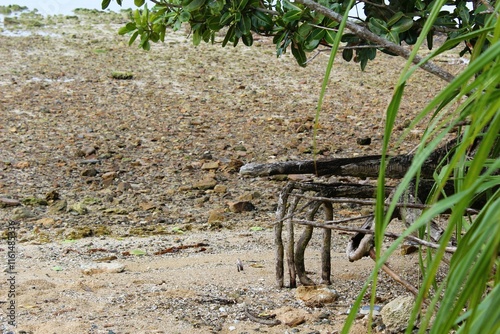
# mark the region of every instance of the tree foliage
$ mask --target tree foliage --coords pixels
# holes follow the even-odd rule
[[[209,42],[236,46],[240,40],[246,45],[252,45],[255,33],[273,38],[278,57],[289,49],[301,67],[307,64],[307,54],[321,46],[330,47],[333,51],[327,68],[318,107],[319,111],[336,50],[344,42],[343,59],[359,62],[362,69],[377,55],[376,50],[408,58],[387,108],[375,221],[375,244],[377,263],[353,307],[343,332],[348,333],[368,286],[372,285],[372,303],[374,302],[378,272],[383,264],[407,236],[415,232],[424,233],[429,222],[448,211],[448,225],[436,251],[428,249],[422,255],[421,266],[423,277],[409,324],[414,324],[419,316],[419,333],[426,333],[429,327],[431,333],[498,333],[500,329],[500,269],[500,124],[500,2],[484,0],[474,2],[437,0],[382,0],[362,1],[365,8],[352,11],[353,1],[317,0],[274,1],[256,0],[150,0],[154,5],[149,9],[144,0],[134,0],[135,5],[142,8],[133,11],[132,21],[119,30],[119,34],[131,34],[130,45],[139,38],[139,45],[148,51],[151,42],[163,41],[168,29],[179,30],[183,24],[189,25],[194,43]],[[407,133],[426,116],[431,118],[411,166],[398,187],[389,208],[385,208],[385,169],[389,144],[401,101],[404,97],[406,83],[417,68],[422,68],[450,82],[420,112],[408,129]],[[447,136],[458,128],[457,142],[434,175],[435,186],[427,201],[430,207],[383,252],[382,239],[397,203],[420,176],[422,167]],[[461,53],[470,52],[470,63],[460,74],[453,76],[431,64],[433,58],[461,44]],[[443,280],[436,279],[438,271],[442,269],[445,250],[453,236],[456,240],[457,249],[446,269],[449,275]],[[433,49],[433,37],[438,33],[447,33],[448,41],[424,58],[419,57],[418,50],[424,45]],[[467,210],[478,197],[487,198],[483,207],[476,215],[470,215]],[[455,188],[453,195],[445,195],[443,188],[452,181]],[[412,52],[400,46],[402,42],[414,46]],[[111,0],[103,0],[103,8],[107,7]],[[408,326],[407,333],[411,333],[414,326]]]
[[[253,45],[253,34],[272,36],[279,57],[289,49],[299,64],[304,67],[307,59],[305,54],[314,50],[320,45],[329,46],[333,44],[339,22],[296,1],[278,0],[159,0],[150,1],[153,5],[150,9],[144,0],[134,0],[135,5],[142,8],[133,11],[132,20],[119,30],[119,34],[131,34],[130,45],[138,39],[140,47],[150,50],[150,42],[164,41],[168,29],[179,30],[183,24],[189,24],[193,41],[196,46],[202,41],[236,46],[240,41],[247,46]],[[422,28],[427,21],[435,1],[425,0],[399,1],[389,1],[387,5],[383,0],[364,1],[364,8],[350,11],[356,15],[349,19],[388,41],[399,45],[403,41],[410,45],[415,44]],[[468,1],[446,1],[454,7],[450,9],[442,8],[426,37],[428,47],[433,48],[433,37],[436,33],[443,32],[453,37],[478,29],[484,24],[488,9],[486,5],[481,4],[472,9],[467,6]],[[355,60],[364,69],[368,62],[376,57],[376,49],[391,53],[380,45],[350,32],[345,32],[342,36],[342,41],[347,43],[342,55],[346,61]],[[342,16],[351,10],[348,6],[348,1],[320,0],[318,4]],[[111,0],[103,0],[102,5],[103,9],[108,7]],[[115,0],[121,5],[123,0]]]

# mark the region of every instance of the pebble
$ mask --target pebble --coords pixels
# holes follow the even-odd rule
[[[16,200],[17,199],[4,198],[0,198],[0,208],[16,206],[18,206],[21,204],[20,201]]]
[[[103,273],[120,273],[124,271],[125,270],[125,266],[123,264],[115,262],[116,263],[101,263],[93,264],[95,263],[86,264],[82,264],[80,268],[85,275],[93,275]]]
[[[303,301],[307,306],[314,307],[322,307],[327,304],[330,304],[336,301],[339,295],[334,289],[328,286],[322,285],[317,286],[298,286],[296,293],[297,298]]]
[[[251,202],[247,201],[241,201],[237,202],[229,202],[228,205],[230,211],[234,213],[239,213],[244,212],[251,211],[255,210],[255,207]]]

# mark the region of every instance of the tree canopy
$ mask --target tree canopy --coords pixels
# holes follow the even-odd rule
[[[321,46],[328,47],[332,45],[341,19],[345,12],[349,12],[350,18],[348,26],[349,30],[343,33],[342,41],[346,43],[342,55],[345,60],[358,62],[363,70],[369,61],[375,58],[377,49],[395,55],[405,51],[397,46],[404,42],[409,45],[415,44],[423,26],[428,20],[435,1],[425,0],[359,1],[354,9],[349,8],[349,1],[321,0],[314,2],[310,0],[298,0],[293,2],[286,0],[153,0],[149,1],[151,9],[145,0],[134,0],[135,5],[142,8],[133,11],[133,20],[120,29],[119,34],[131,34],[130,44],[138,40],[139,46],[146,50],[150,50],[150,43],[164,41],[168,29],[179,30],[183,24],[189,24],[194,45],[202,42],[217,43],[236,46],[240,41],[247,46],[252,45],[254,34],[272,37],[278,57],[289,49],[301,67],[307,65],[307,54]],[[492,5],[485,1],[459,1],[447,1],[448,7],[441,8],[437,19],[432,22],[432,28],[426,36],[427,46],[432,49],[434,36],[439,33],[444,33],[451,37],[462,35],[481,28],[487,15],[491,12]],[[462,52],[471,51],[473,40],[464,45]],[[102,5],[103,9],[108,7],[112,0],[103,0]],[[115,0],[120,6],[123,0]]]

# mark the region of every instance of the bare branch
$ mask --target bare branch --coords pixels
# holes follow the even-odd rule
[[[364,27],[352,22],[347,21],[346,26],[350,31],[361,38],[378,45],[383,45],[386,50],[404,58],[409,59],[410,55],[410,51],[373,33]],[[296,0],[296,2],[302,4],[307,7],[322,14],[331,19],[341,23],[343,16],[311,0]],[[455,76],[429,61],[419,66],[423,69],[431,73],[448,82],[451,82]],[[417,56],[412,60],[416,64],[420,63],[423,59],[419,56]]]
[[[301,225],[305,225],[322,228],[342,231],[347,232],[359,233],[370,234],[375,234],[374,230],[353,227],[332,225],[332,224],[336,224],[336,221],[325,221],[321,223],[305,220],[292,220],[292,222]],[[436,249],[440,247],[440,244],[427,241],[423,240],[411,235],[405,237],[405,239],[419,244],[427,247]],[[401,237],[401,235],[395,233],[389,232],[385,232],[384,235],[385,236],[392,239],[397,239]],[[457,247],[445,247],[445,252],[452,253],[456,251]]]

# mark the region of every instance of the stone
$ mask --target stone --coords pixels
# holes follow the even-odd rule
[[[89,168],[82,171],[81,176],[88,177],[93,177],[97,175],[98,173],[98,171],[94,168]]]
[[[402,332],[408,327],[408,323],[414,304],[414,296],[400,296],[390,302],[383,307],[381,311],[382,320],[387,329],[388,333],[397,333]]]
[[[247,201],[240,201],[236,202],[232,202],[228,203],[229,210],[234,213],[239,213],[244,212],[251,211],[255,210],[255,207],[251,202]]]
[[[15,162],[14,167],[20,169],[24,169],[30,167],[30,163],[27,161],[21,161],[16,163]]]
[[[130,183],[126,182],[120,182],[117,187],[117,191],[122,192],[132,189],[132,187]]]
[[[26,208],[22,207],[19,207],[12,210],[12,219],[14,220],[27,218],[31,218],[35,216],[35,214],[31,211]]]
[[[125,270],[125,266],[120,263],[114,262],[112,263],[98,263],[82,264],[81,267],[82,272],[86,275],[94,275],[104,273],[120,273],[124,271]]]
[[[87,213],[88,211],[87,207],[83,203],[79,202],[70,206],[68,211],[73,212],[79,215],[83,215]]]
[[[312,320],[312,315],[305,310],[291,307],[283,307],[272,312],[276,314],[276,319],[280,321],[283,324],[290,327],[295,327],[307,321],[308,320]]]
[[[322,307],[327,304],[330,304],[336,301],[339,295],[334,289],[328,286],[324,285],[319,285],[317,286],[299,286],[296,291],[297,299],[304,301],[305,305],[311,307]]]
[[[224,210],[218,209],[214,210],[211,210],[209,214],[208,221],[206,221],[210,224],[211,224],[215,222],[221,222],[225,220]]]
[[[221,193],[222,194],[227,192],[227,186],[223,185],[216,185],[213,190],[217,193]]]
[[[49,208],[49,213],[54,214],[66,211],[67,205],[67,201],[65,200],[56,200]]]
[[[35,224],[41,225],[45,227],[51,227],[55,225],[56,223],[55,219],[46,217],[47,218],[42,218],[35,221]]]
[[[19,200],[7,198],[0,198],[0,208],[9,207],[18,206],[22,203]]]
[[[357,138],[356,142],[357,142],[358,145],[370,145],[371,143],[371,138],[369,137],[363,137],[361,138]]]
[[[216,180],[212,179],[205,179],[203,180],[198,182],[193,185],[193,189],[194,188],[201,190],[206,190],[213,189],[217,184]]]
[[[237,197],[238,201],[244,201],[248,202],[254,199],[254,197],[253,193],[249,192],[247,192]]]
[[[220,164],[219,163],[218,161],[213,161],[215,162],[210,162],[204,163],[201,167],[202,170],[213,170],[218,169]]]
[[[101,176],[103,180],[107,180],[109,179],[113,180],[117,175],[117,173],[113,171],[114,172],[107,172],[103,174],[101,175],[103,176]]]

